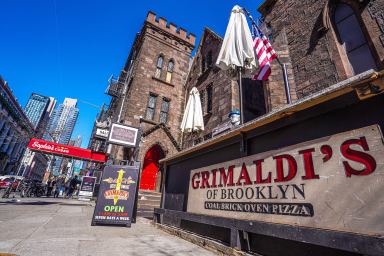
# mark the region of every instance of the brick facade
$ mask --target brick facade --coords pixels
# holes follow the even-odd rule
[[[285,63],[288,63],[293,96],[296,92],[298,98],[306,96],[354,75],[345,50],[338,37],[334,21],[334,14],[335,6],[339,3],[346,3],[353,9],[376,63],[376,69],[382,69],[384,65],[384,4],[384,0],[362,1],[344,0],[340,1],[324,0],[305,0],[301,1],[291,0],[282,1],[274,0],[266,0],[259,9],[263,16],[266,24],[271,31],[273,38],[272,43],[277,50],[284,52]],[[274,72],[267,85],[271,93],[270,97],[271,105],[278,105],[285,100],[284,96],[275,97],[273,90],[280,88],[281,78],[276,72],[280,69],[275,61],[273,67]]]
[[[221,46],[223,38],[210,29],[205,28],[191,66],[186,85],[187,94],[194,86],[199,90],[203,109],[205,130],[197,134],[188,134],[184,136],[184,148],[211,138],[214,129],[229,122],[229,112],[240,109],[239,100],[239,92],[238,79],[230,76],[227,72],[220,69],[215,65]],[[266,103],[264,97],[264,91],[261,83],[244,77],[243,82],[243,89],[245,120],[250,120],[265,113]],[[211,103],[209,103],[209,90],[212,91]]]
[[[183,139],[185,148],[210,138],[217,127],[224,126],[229,122],[228,114],[233,110],[239,109],[239,93],[237,80],[218,68],[215,64],[223,38],[208,28],[204,29],[197,51],[191,62],[191,54],[195,44],[195,36],[161,18],[157,19],[155,13],[149,12],[141,32],[137,35],[124,68],[119,76],[118,89],[123,90],[124,84],[128,85],[121,117],[118,121],[141,128],[146,135],[143,139],[139,155],[139,161],[152,145],[159,144],[166,154],[174,154],[178,149],[178,144],[181,140],[179,127],[181,122],[184,108],[188,98],[188,92],[195,86],[201,94],[203,106],[205,130],[197,134],[185,135]],[[352,76],[356,73],[349,62],[349,57],[340,41],[334,22],[335,7],[339,3],[346,3],[353,9],[373,57],[376,69],[381,69],[384,64],[384,0],[363,1],[343,0],[338,1],[326,0],[305,0],[301,1],[291,0],[284,1],[276,0],[266,0],[259,8],[264,20],[262,28],[267,35],[271,36],[271,42],[278,54],[280,63],[275,60],[271,63],[272,73],[267,82],[254,81],[248,78],[243,79],[245,121],[251,120],[287,103],[281,63],[286,64],[290,86],[290,95],[293,101],[306,96]],[[167,121],[164,127],[155,130],[151,133],[146,133],[160,122],[160,113],[163,100],[171,102]],[[155,96],[157,100],[155,105],[153,118],[146,118],[149,95]],[[115,146],[113,153],[116,159],[128,159],[132,153]],[[116,122],[122,100],[114,97],[110,107]],[[174,69],[171,81],[167,77],[167,65],[170,60],[174,61]],[[157,72],[157,63],[159,56],[163,56],[163,70]]]
[[[188,72],[191,54],[195,43],[195,36],[186,32],[183,28],[178,28],[174,23],[168,23],[164,18],[156,18],[155,13],[149,12],[140,33],[136,37],[125,66],[119,77],[120,89],[121,91],[125,82],[127,85],[127,89],[120,119],[118,121],[119,110],[122,103],[121,99],[116,98],[112,100],[114,120],[126,124],[141,128],[146,135],[142,140],[140,147],[138,160],[142,162],[145,154],[154,144],[159,144],[166,155],[177,152],[177,147],[172,141],[172,137],[176,140],[180,140],[180,126],[184,104],[184,87]],[[161,128],[150,133],[146,132],[160,123],[160,114],[163,101],[169,101],[169,108],[167,120],[164,125],[170,131],[171,137]],[[130,159],[132,152],[123,149],[122,147],[114,146],[112,154],[116,160],[125,160]],[[154,113],[153,118],[147,118],[146,113],[148,106],[149,95],[156,97],[156,102],[154,105]],[[173,71],[170,80],[166,81],[167,73],[167,68],[169,61],[173,61],[174,65]],[[162,71],[157,74],[157,62],[160,55],[163,57]]]

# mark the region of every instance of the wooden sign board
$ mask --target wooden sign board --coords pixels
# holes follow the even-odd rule
[[[362,128],[326,137],[274,151],[271,151],[197,169],[191,171],[188,199],[188,212],[236,219],[260,221],[350,232],[371,235],[384,235],[384,147],[382,135],[378,125]]]

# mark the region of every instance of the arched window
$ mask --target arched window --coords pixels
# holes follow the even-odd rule
[[[357,16],[351,6],[343,3],[338,3],[335,8],[334,13],[334,22],[338,38],[343,47],[345,51],[354,74],[358,74],[368,70],[372,68],[376,68],[375,61],[370,48],[368,44],[367,40],[364,34]]]
[[[210,50],[207,55],[207,64],[208,68],[212,67],[213,60],[212,59],[212,51]]]
[[[156,71],[155,76],[156,78],[160,78],[161,76],[162,71],[163,63],[164,58],[163,55],[159,55],[158,60],[157,58]]]
[[[174,61],[172,60],[171,59],[168,63],[167,70],[166,81],[167,83],[171,83],[173,70],[174,70]]]

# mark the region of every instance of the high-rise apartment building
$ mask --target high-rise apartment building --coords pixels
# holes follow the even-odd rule
[[[44,96],[36,93],[32,93],[24,109],[26,115],[33,126],[35,130],[34,138],[42,138],[43,135],[47,128],[48,122],[52,115],[54,108],[56,104],[56,100],[52,97]],[[27,149],[24,154],[23,158],[18,171],[18,174],[40,181],[43,177],[46,170],[47,170],[49,158],[44,154],[32,152],[31,150]]]
[[[44,136],[45,140],[53,141],[57,143],[68,144],[72,135],[79,113],[79,109],[76,107],[77,103],[77,99],[65,98],[63,103],[59,105],[57,109],[54,110],[52,117],[49,122],[48,128]],[[60,175],[62,158],[58,156],[55,160],[52,171],[53,171],[53,175]]]

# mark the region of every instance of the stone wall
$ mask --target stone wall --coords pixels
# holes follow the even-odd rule
[[[205,28],[197,50],[193,60],[186,84],[186,90],[187,94],[194,86],[198,89],[201,95],[203,108],[205,130],[197,134],[184,136],[184,147],[192,146],[193,142],[198,143],[210,138],[214,129],[221,125],[223,125],[229,121],[229,113],[234,110],[240,110],[238,78],[230,75],[216,66],[216,61],[222,44],[223,38],[208,28]],[[265,102],[263,89],[263,85],[259,82],[244,78],[243,83],[244,112],[246,121],[250,120],[265,113]],[[212,110],[207,113],[207,88],[212,85]],[[185,98],[187,103],[188,97]],[[211,54],[211,62],[209,59]]]
[[[191,53],[194,47],[195,37],[193,34],[189,34],[182,28],[177,29],[176,25],[169,23],[163,18],[157,19],[155,13],[149,12],[146,20],[140,34],[136,39],[124,69],[120,77],[127,77],[128,87],[121,118],[123,123],[137,127],[141,127],[144,132],[160,122],[160,110],[163,99],[170,100],[170,106],[166,125],[169,129],[176,140],[179,140],[180,134],[180,124],[182,119],[184,99],[184,86],[188,72]],[[142,161],[147,149],[156,144],[163,145],[163,150],[170,153],[176,150],[166,134],[160,131],[154,133],[144,138],[140,146],[140,156],[139,160]],[[150,93],[157,96],[154,114],[154,118],[148,122],[140,123],[140,117],[145,118],[148,105],[148,100]],[[124,151],[121,147],[115,146],[114,154],[116,159],[127,159],[129,152]],[[174,60],[174,69],[170,83],[165,81],[167,66],[170,60]],[[164,57],[163,68],[160,77],[155,78],[157,60],[160,54]],[[132,58],[133,64],[128,64]],[[129,70],[132,66],[132,72]]]
[[[282,50],[288,54],[288,59],[293,70],[294,79],[297,95],[300,98],[329,86],[347,78],[353,75],[345,53],[336,36],[332,23],[332,7],[338,1],[318,0],[301,0],[303,1],[291,0],[282,1],[278,0],[266,0],[259,9],[264,17],[266,23],[271,28],[273,37],[272,43],[279,45],[284,44],[286,39],[287,48]],[[368,1],[362,1],[342,0],[352,6],[361,19],[362,29],[366,34],[369,43],[377,62],[378,69],[382,68],[384,63],[383,35],[384,29],[383,13],[384,5],[384,0]],[[271,78],[275,81],[274,77]]]

